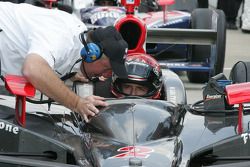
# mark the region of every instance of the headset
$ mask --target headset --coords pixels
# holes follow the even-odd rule
[[[87,43],[84,37],[84,33],[86,32],[82,32],[79,37],[80,39],[80,40],[84,46],[84,48],[82,48],[80,54],[84,62],[91,63],[97,60],[101,57],[103,53],[103,49],[100,47],[102,46],[100,46],[95,43]]]

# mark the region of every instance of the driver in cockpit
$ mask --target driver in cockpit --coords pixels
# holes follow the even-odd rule
[[[161,99],[162,95],[162,74],[159,63],[153,58],[149,55],[141,54],[134,54],[130,56],[128,56],[125,60],[125,66],[127,70],[128,75],[128,79],[122,79],[117,76],[118,75],[113,74],[112,77],[111,90],[112,94],[116,97],[135,96],[140,96],[140,97],[156,99]]]

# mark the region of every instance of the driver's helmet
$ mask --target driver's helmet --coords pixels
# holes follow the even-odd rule
[[[117,6],[118,2],[117,4],[117,0],[95,0],[95,6]]]
[[[111,91],[114,96],[119,97],[129,96],[130,95],[124,93],[121,88],[122,83],[133,83],[148,87],[148,92],[144,95],[140,97],[142,97],[155,99],[159,99],[161,95],[162,81],[162,74],[159,63],[153,58],[149,55],[145,54],[141,54],[136,53],[138,54],[133,54],[126,57],[125,62],[125,66],[127,70],[128,75],[128,79],[124,79],[118,78],[118,76],[113,73],[112,76]]]

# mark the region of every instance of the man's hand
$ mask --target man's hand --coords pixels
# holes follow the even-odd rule
[[[81,72],[77,72],[74,76],[69,79],[73,82],[76,81],[84,82],[85,83],[89,82],[89,81],[86,77],[85,78]]]
[[[99,81],[104,81],[108,79],[108,78],[103,77],[105,76],[100,76],[99,79]]]
[[[88,79],[84,76],[83,75],[81,72],[77,72],[74,76],[69,79],[73,82],[75,81],[79,81],[85,83],[89,82],[89,79]],[[105,76],[101,76],[97,78],[99,78],[99,81],[104,81],[108,78],[103,77]]]
[[[84,118],[86,122],[89,122],[88,116],[93,116],[100,112],[95,106],[107,106],[107,103],[103,101],[104,99],[103,97],[95,96],[90,96],[85,98],[81,98],[81,97],[77,95],[64,84],[58,77],[49,65],[47,61],[40,56],[36,54],[31,54],[26,57],[22,70],[23,74],[30,83],[35,86],[35,88],[54,100],[68,108],[78,113]]]
[[[102,106],[104,107],[109,105],[106,102],[102,101],[106,99],[105,98],[98,96],[97,96],[92,95],[84,98],[80,98],[77,104],[76,111],[78,113],[82,116],[87,123],[89,122],[89,116],[93,117],[94,116],[99,113],[99,110],[95,107],[98,106]]]

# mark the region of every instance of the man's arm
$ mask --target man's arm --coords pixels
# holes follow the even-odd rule
[[[107,103],[103,102],[104,98],[97,96],[91,96],[86,98],[82,98],[77,95],[66,86],[56,75],[49,65],[41,56],[35,54],[31,54],[26,57],[25,62],[24,62],[22,71],[24,76],[26,77],[28,81],[32,83],[35,88],[66,107],[81,114],[88,123],[88,116],[93,116],[99,112],[99,110],[94,106],[107,106]]]

